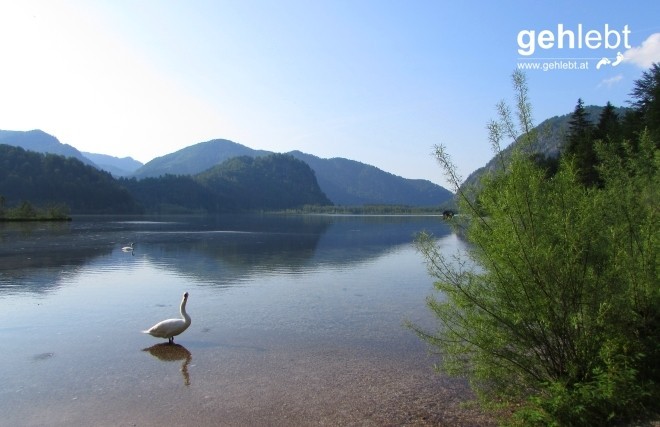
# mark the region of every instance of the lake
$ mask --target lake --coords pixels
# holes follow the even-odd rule
[[[237,215],[210,217],[77,217],[67,223],[0,223],[0,415],[1,425],[312,425],[333,424],[376,425],[452,419],[466,415],[459,403],[469,397],[463,381],[440,377],[431,369],[437,359],[403,323],[407,320],[432,328],[435,323],[424,301],[434,291],[422,257],[412,243],[415,232],[430,230],[446,250],[454,252],[464,246],[439,216],[408,216]],[[182,294],[187,291],[192,325],[171,344],[139,332],[164,319],[177,317]],[[130,242],[134,242],[134,252],[121,251]]]

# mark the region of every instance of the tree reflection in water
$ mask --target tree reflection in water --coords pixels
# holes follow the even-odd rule
[[[190,386],[190,378],[188,370],[188,366],[192,359],[191,353],[183,346],[179,344],[160,343],[141,350],[148,352],[153,356],[162,361],[170,362],[182,360],[183,362],[181,366],[181,372],[186,386]]]

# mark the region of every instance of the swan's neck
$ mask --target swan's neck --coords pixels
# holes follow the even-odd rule
[[[181,303],[180,310],[180,314],[187,324],[189,324],[191,323],[191,319],[189,315],[188,315],[186,311],[186,306],[187,300],[188,299],[184,298]]]

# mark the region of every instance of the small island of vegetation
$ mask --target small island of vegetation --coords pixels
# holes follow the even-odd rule
[[[30,202],[24,201],[16,207],[8,208],[5,207],[5,198],[0,194],[0,222],[16,222],[39,221],[71,221],[69,214],[69,210],[67,206],[63,204],[52,205],[44,208],[40,208],[33,206]]]

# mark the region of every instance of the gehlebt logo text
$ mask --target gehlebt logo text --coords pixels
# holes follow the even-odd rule
[[[558,23],[556,30],[544,29],[539,31],[526,29],[519,32],[517,36],[519,59],[518,68],[537,69],[545,71],[554,70],[590,70],[590,63],[596,62],[595,68],[600,69],[606,66],[615,67],[623,61],[624,57],[622,51],[631,48],[629,38],[631,31],[627,25],[618,28],[605,24],[599,29],[589,29],[580,24],[571,28]],[[542,51],[562,52],[558,56],[544,57]],[[603,57],[603,49],[611,50],[612,55],[607,52]],[[576,58],[576,52],[581,52],[580,56]]]

